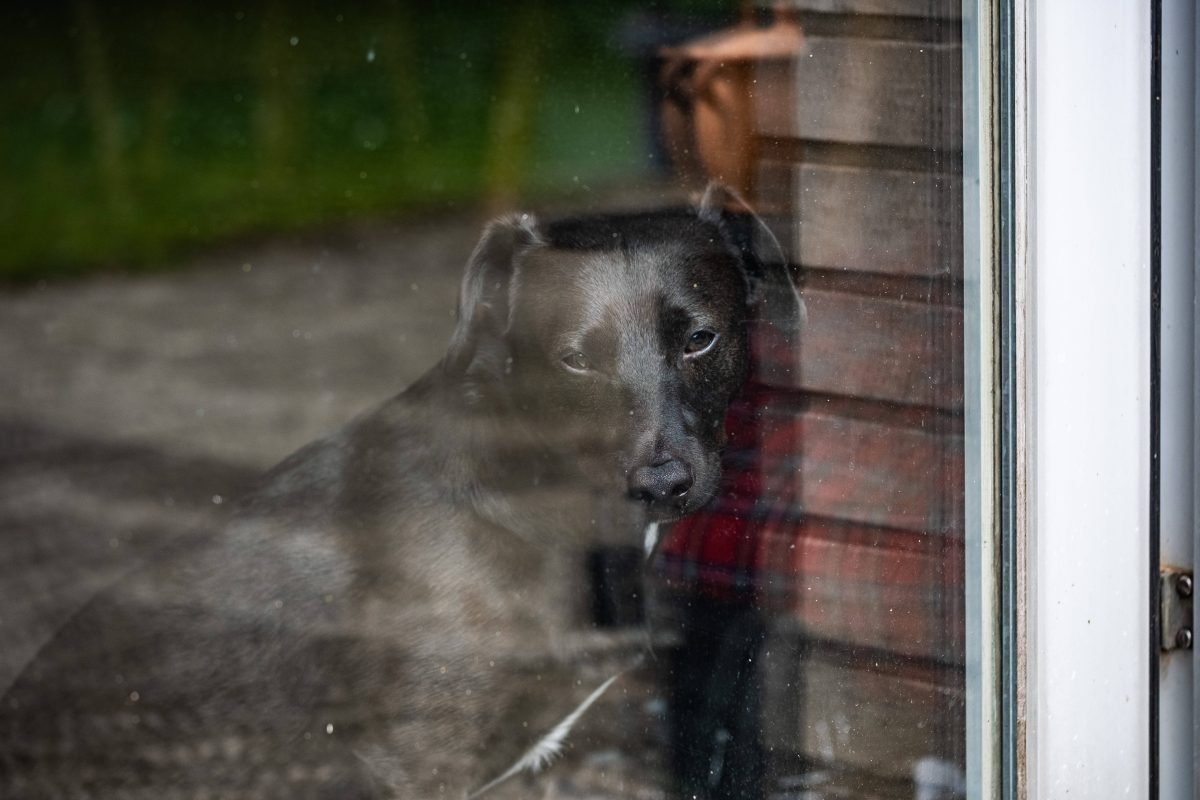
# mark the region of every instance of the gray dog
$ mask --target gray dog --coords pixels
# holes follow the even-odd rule
[[[77,615],[25,671],[0,704],[0,797],[465,797],[552,753],[526,749],[583,705],[579,681],[563,664],[582,570],[577,548],[604,532],[633,542],[648,525],[700,509],[717,491],[725,411],[748,374],[747,318],[758,295],[746,252],[731,241],[723,191],[710,189],[698,210],[564,220],[544,225],[524,214],[489,224],[465,271],[456,332],[442,361],[402,394],[332,435],[303,448],[271,471],[210,546],[172,558],[114,586]]]

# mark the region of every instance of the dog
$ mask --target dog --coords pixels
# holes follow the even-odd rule
[[[563,658],[578,623],[579,548],[599,537],[634,543],[645,529],[702,508],[718,490],[724,414],[749,372],[748,320],[762,295],[763,271],[730,231],[728,191],[712,186],[696,209],[571,218],[544,223],[524,213],[488,224],[465,269],[456,327],[443,360],[398,397],[284,460],[238,506],[225,528],[206,547],[155,563],[96,598],[34,659],[0,703],[0,795],[7,797],[187,797],[458,798],[503,792],[502,778],[553,755],[566,728],[541,751],[527,749],[557,723],[578,716],[607,685],[583,688]]]

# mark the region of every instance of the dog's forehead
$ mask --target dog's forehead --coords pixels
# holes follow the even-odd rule
[[[694,242],[669,240],[608,249],[584,249],[538,248],[528,253],[519,266],[513,288],[515,305],[535,304],[553,307],[557,312],[569,314],[584,325],[590,319],[617,317],[632,321],[664,307],[675,307],[696,315],[711,314],[738,304],[744,287],[733,257],[719,245],[699,246]]]

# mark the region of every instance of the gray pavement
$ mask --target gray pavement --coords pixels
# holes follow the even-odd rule
[[[175,271],[146,276],[107,276],[0,294],[0,692],[64,619],[98,590],[138,564],[154,550],[213,522],[228,502],[262,470],[305,443],[393,395],[436,362],[450,333],[460,272],[477,236],[481,219],[470,215],[356,225],[321,234],[271,238],[228,246],[189,259]]]

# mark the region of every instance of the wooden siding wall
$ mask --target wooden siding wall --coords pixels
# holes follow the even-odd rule
[[[963,566],[961,57],[959,3],[946,0],[798,0],[808,48],[790,70],[765,69],[759,80],[789,81],[794,106],[760,105],[756,200],[801,276],[808,315],[792,385],[796,403],[791,424],[799,458],[795,492],[802,512],[798,530],[766,540],[762,563],[790,568],[787,609],[767,650],[767,744],[773,749],[903,783],[918,759],[931,756],[963,763]]]

